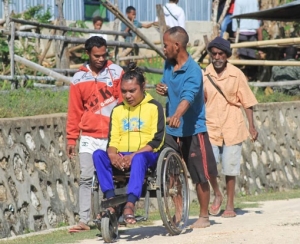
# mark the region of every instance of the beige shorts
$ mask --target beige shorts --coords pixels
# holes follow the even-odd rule
[[[240,175],[241,152],[242,150],[242,143],[240,143],[235,145],[229,146],[227,146],[223,144],[223,146],[218,146],[212,145],[213,151],[217,164],[220,163],[222,164],[222,169],[221,173],[228,176],[236,176]]]

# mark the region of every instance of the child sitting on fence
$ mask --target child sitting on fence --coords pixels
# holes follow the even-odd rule
[[[127,17],[132,24],[137,28],[150,28],[153,24],[154,23],[144,24],[136,20],[136,9],[132,6],[128,6],[126,9],[126,13]],[[122,22],[121,25],[121,31],[130,33],[130,36],[126,36],[125,38],[125,42],[133,43],[134,42],[139,42],[136,37],[136,34],[128,27]],[[138,55],[138,50],[134,50],[134,52],[133,53],[133,48],[127,48],[122,51],[122,53],[118,56],[123,57],[129,55],[127,54]]]

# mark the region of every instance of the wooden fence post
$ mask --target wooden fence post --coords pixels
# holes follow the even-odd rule
[[[115,61],[119,66],[119,60],[118,56],[119,48],[117,45],[114,49],[114,55]],[[118,31],[119,27],[120,20],[119,22],[119,20],[116,16],[115,18],[113,28],[114,31]],[[117,9],[118,7],[118,0],[114,0],[114,4]],[[119,36],[117,35],[116,34],[114,40],[117,41],[118,41]]]
[[[68,47],[68,43],[67,43],[63,41],[56,41],[55,44],[56,42],[55,48],[57,51],[55,55],[56,59],[56,67],[59,68],[69,68],[69,62],[70,64],[69,58]],[[58,8],[58,13],[57,24],[60,25],[66,26],[66,20],[64,19],[63,12],[63,8],[64,0],[56,0],[56,4]],[[64,37],[66,32],[64,30],[63,32],[59,31],[58,35],[63,35]]]
[[[156,6],[156,10],[158,19],[159,27],[160,37],[161,45],[163,48],[163,36],[166,30],[167,30],[167,26],[166,25],[164,12],[161,4],[157,4]]]

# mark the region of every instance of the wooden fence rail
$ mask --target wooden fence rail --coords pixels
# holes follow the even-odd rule
[[[102,30],[95,30],[82,28],[72,27],[62,26],[50,24],[41,23],[37,22],[14,18],[10,18],[11,21],[14,22],[24,24],[26,24],[42,28],[52,29],[64,31],[68,31],[86,33],[92,33],[101,34],[114,35],[125,36],[129,36],[129,33],[125,32],[118,31]]]
[[[71,37],[56,35],[50,35],[40,34],[29,32],[15,31],[15,36],[25,37],[30,38],[36,38],[43,39],[56,40],[63,41],[67,43],[78,44],[84,44],[86,40],[86,38],[79,38]],[[108,40],[107,43],[108,46],[111,46],[135,48],[137,47],[139,48],[152,49],[149,45],[145,44],[132,43],[116,41],[112,41]],[[1,34],[2,33],[6,35],[11,35],[10,31],[1,30]]]

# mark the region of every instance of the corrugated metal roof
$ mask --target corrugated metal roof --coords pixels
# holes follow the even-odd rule
[[[180,0],[178,4],[180,6],[184,9],[186,16],[186,21],[210,21],[211,9],[211,4],[212,0]],[[142,21],[154,21],[156,16],[156,4],[165,4],[168,0],[119,0],[119,7],[122,12],[125,13],[126,7],[132,5],[137,9],[137,20]],[[43,5],[45,10],[49,7],[55,19],[57,15],[57,8],[55,4],[55,0],[12,0],[10,6],[10,10],[19,13],[27,9],[32,6]],[[64,15],[65,19],[75,21],[84,19],[84,0],[64,0]],[[4,5],[2,0],[2,8],[0,8],[0,17],[4,19]],[[110,12],[108,15],[110,22],[115,18]],[[111,0],[112,4],[115,1]]]

